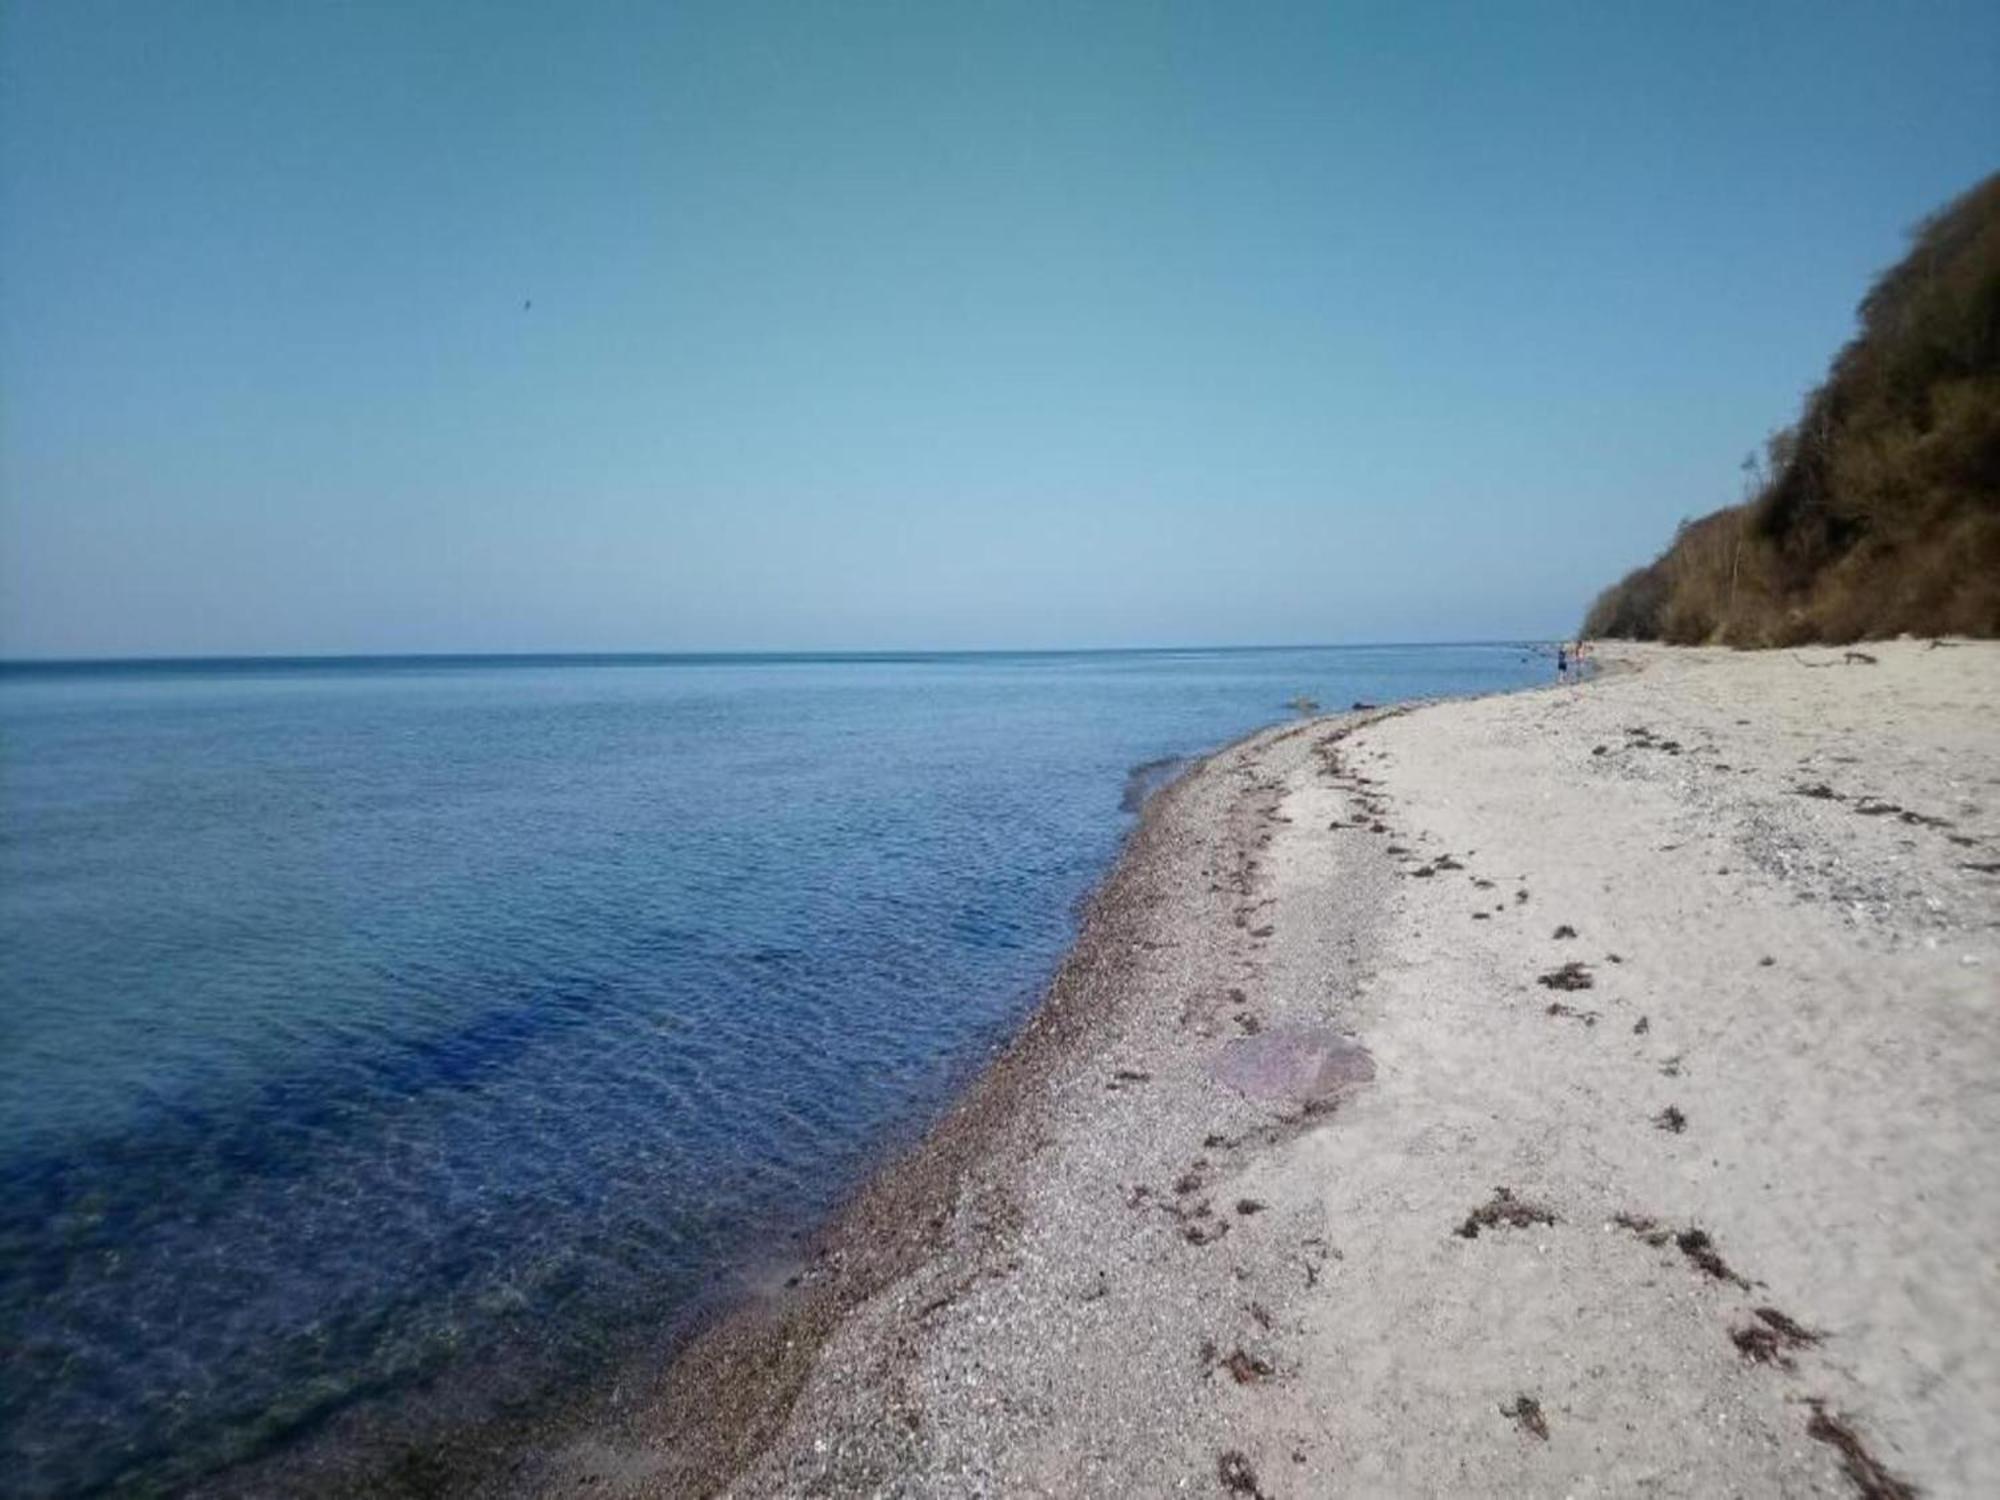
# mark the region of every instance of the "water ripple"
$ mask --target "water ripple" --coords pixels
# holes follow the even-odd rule
[[[0,1470],[23,1496],[168,1488],[309,1432],[332,1412],[441,1389],[453,1415],[523,1398],[602,1358],[631,1327],[661,1326],[725,1268],[811,1221],[893,1132],[910,1127],[1031,1001],[1068,939],[1076,904],[1116,847],[1131,768],[1163,765],[1272,718],[1300,691],[1327,702],[1512,685],[1528,670],[1511,650],[1402,650],[483,667],[477,664],[8,674],[1,678],[0,1024]]]

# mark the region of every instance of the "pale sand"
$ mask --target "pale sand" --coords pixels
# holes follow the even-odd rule
[[[2000,1495],[2000,644],[1870,645],[1874,666],[1821,650],[1753,655],[1606,647],[1611,672],[1588,685],[1273,729],[1217,756],[1156,799],[1036,1022],[949,1122],[854,1207],[797,1293],[716,1331],[626,1419],[548,1457],[530,1483],[561,1493],[690,1493],[728,1478],[737,1494],[1831,1494],[1856,1492],[1839,1447],[1811,1435],[1816,1399],[1891,1473],[1934,1495]],[[1271,1081],[1271,1059],[1245,1055],[1276,1033],[1319,1042],[1318,1102],[1248,1097],[1215,1076]],[[1756,1361],[1731,1341],[1761,1307],[1824,1336]],[[1499,1186],[1554,1220],[1459,1232]],[[1699,1227],[1737,1280],[1705,1273],[1669,1235]],[[1572,960],[1592,983],[1570,991],[1537,982]],[[1373,1054],[1373,1081],[1331,1042],[1338,1033]],[[1502,1409],[1538,1402],[1547,1437]]]

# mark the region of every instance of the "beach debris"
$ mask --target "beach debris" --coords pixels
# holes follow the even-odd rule
[[[1540,1404],[1535,1398],[1524,1393],[1518,1395],[1513,1404],[1499,1408],[1502,1414],[1514,1420],[1521,1429],[1542,1441],[1548,1441],[1549,1431],[1546,1419]]]
[[[1553,931],[1553,940],[1564,940],[1573,939],[1578,936],[1577,931],[1571,924],[1559,924]]]
[[[1662,1064],[1659,1071],[1663,1076],[1672,1077],[1679,1077],[1682,1073],[1682,1064],[1683,1058],[1681,1054],[1676,1054],[1666,1059]]]
[[[1274,1324],[1273,1314],[1259,1302],[1252,1300],[1246,1306],[1246,1310],[1257,1324],[1268,1331]]]
[[[1238,1200],[1235,1206],[1236,1212],[1241,1216],[1248,1217],[1264,1211],[1268,1206],[1261,1201],[1245,1197]]]
[[[1772,1330],[1753,1324],[1741,1326],[1731,1330],[1730,1339],[1741,1355],[1752,1362],[1774,1364],[1786,1369],[1793,1368],[1793,1361],[1783,1352],[1778,1337]]]
[[[1556,969],[1538,976],[1537,983],[1545,988],[1563,991],[1579,991],[1593,988],[1594,981],[1587,965],[1577,961],[1570,961]]]
[[[1217,1218],[1196,1218],[1183,1224],[1182,1235],[1190,1244],[1200,1247],[1209,1245],[1219,1240],[1229,1232],[1230,1225],[1227,1221]]]
[[[1730,1336],[1739,1353],[1752,1362],[1775,1364],[1786,1369],[1794,1368],[1794,1363],[1787,1351],[1818,1343],[1823,1336],[1805,1328],[1775,1308],[1761,1307],[1753,1310],[1760,1321],[1732,1329]]]
[[[1661,1130],[1677,1134],[1684,1132],[1687,1122],[1686,1115],[1676,1106],[1670,1105],[1653,1117],[1653,1123]]]
[[[1769,967],[1774,966],[1776,961],[1774,957],[1770,955],[1761,956],[1758,962],[1760,967]]]
[[[1490,1201],[1472,1211],[1455,1232],[1460,1237],[1476,1240],[1482,1228],[1490,1229],[1503,1226],[1517,1228],[1557,1223],[1554,1214],[1546,1208],[1518,1198],[1506,1186],[1497,1186]]]
[[[1629,1231],[1653,1248],[1663,1248],[1672,1237],[1672,1231],[1660,1226],[1657,1220],[1650,1216],[1622,1211],[1613,1216],[1611,1223],[1615,1226]]]
[[[1212,1078],[1255,1100],[1284,1100],[1303,1105],[1332,1100],[1342,1089],[1371,1081],[1375,1071],[1372,1057],[1364,1046],[1329,1029],[1308,1027],[1266,1028],[1225,1044],[1207,1066]]]
[[[1825,1335],[1817,1331],[1807,1329],[1775,1307],[1763,1306],[1753,1309],[1756,1316],[1775,1331],[1787,1342],[1795,1346],[1815,1344],[1822,1341]]]
[[[1815,1398],[1809,1402],[1814,1412],[1807,1429],[1809,1436],[1834,1448],[1840,1454],[1843,1472],[1864,1500],[1915,1500],[1918,1492],[1912,1485],[1895,1475],[1870,1453],[1853,1428],[1841,1417],[1829,1414],[1822,1399]]]
[[[1590,753],[1592,756],[1597,757],[1608,754],[1608,747],[1602,744],[1594,745]]]
[[[1650,1029],[1649,1016],[1642,1015],[1632,1028],[1635,1035],[1643,1035],[1648,1033]]]
[[[1268,1500],[1259,1486],[1257,1477],[1248,1459],[1238,1450],[1231,1449],[1220,1454],[1217,1461],[1217,1479],[1226,1493],[1251,1497],[1251,1500]]]
[[[1207,1164],[1205,1159],[1200,1159],[1175,1182],[1174,1191],[1177,1196],[1187,1196],[1199,1191],[1204,1184],[1200,1169]]]
[[[1331,1247],[1325,1239],[1315,1235],[1300,1240],[1301,1252],[1299,1262],[1304,1274],[1306,1287],[1311,1288],[1317,1284],[1320,1274],[1319,1267],[1329,1259],[1338,1260],[1343,1258],[1340,1251]]]
[[[1961,868],[1978,873],[1993,875],[2000,875],[2000,862],[1961,862]]]
[[[1704,1273],[1716,1279],[1729,1282],[1747,1290],[1750,1283],[1728,1266],[1716,1248],[1712,1239],[1705,1230],[1692,1226],[1673,1235],[1675,1245],[1690,1262]]]
[[[1878,658],[1866,652],[1855,650],[1844,651],[1843,658],[1844,664],[1860,664],[1873,665],[1878,664]]]
[[[1878,799],[1865,797],[1853,805],[1853,811],[1859,816],[1874,817],[1893,815],[1907,825],[1937,828],[1947,828],[1951,826],[1949,820],[1915,812],[1894,803]]]
[[[1581,1010],[1558,1001],[1549,1004],[1546,1008],[1546,1014],[1551,1017],[1560,1018],[1566,1017],[1581,1020],[1586,1027],[1593,1027],[1601,1014],[1595,1011]]]
[[[1844,800],[1825,782],[1797,786],[1792,789],[1795,795],[1822,800]]]
[[[1250,1354],[1239,1346],[1221,1363],[1238,1385],[1257,1383],[1270,1378],[1275,1372],[1273,1366],[1261,1358]]]
[[[1107,1089],[1116,1090],[1134,1084],[1148,1082],[1152,1075],[1148,1072],[1132,1069],[1119,1069],[1114,1071],[1112,1077],[1106,1084]]]

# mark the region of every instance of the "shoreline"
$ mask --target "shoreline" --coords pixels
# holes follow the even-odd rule
[[[721,1319],[616,1416],[553,1446],[491,1494],[1046,1493],[1597,1492],[1978,1493],[2000,1480],[1999,1294],[1982,1250],[2000,1233],[2000,1108],[1987,1081],[2000,1065],[2000,645],[1871,645],[1876,659],[1604,647],[1618,665],[1586,684],[1296,722],[1264,730],[1203,760],[1150,800],[1044,999],[1020,1033],[927,1136],[873,1179],[831,1225],[797,1287]]]
[[[509,1495],[567,1488],[571,1470],[595,1484],[606,1469],[630,1483],[675,1473],[663,1493],[720,1493],[722,1480],[772,1437],[765,1416],[785,1411],[798,1361],[877,1281],[910,1271],[906,1247],[878,1244],[867,1225],[949,1201],[954,1172],[942,1159],[964,1162],[989,1150],[991,1108],[978,1121],[959,1118],[1000,1072],[1026,1065],[1016,1054],[1032,1039],[1108,892],[1169,793],[1209,763],[1256,741],[1355,714],[1280,718],[1204,754],[1142,762],[1127,770],[1123,801],[1132,818],[1099,877],[1071,906],[1074,936],[1014,1021],[963,1062],[930,1120],[913,1120],[889,1135],[875,1161],[822,1214],[745,1256],[666,1320],[635,1329],[609,1358],[572,1368],[564,1382],[543,1390],[534,1375],[513,1376],[513,1347],[491,1369],[499,1387],[523,1394],[482,1405],[481,1387],[421,1383],[410,1402],[366,1403],[341,1409],[306,1435],[192,1481],[187,1492],[218,1498],[271,1493],[346,1494],[362,1488],[405,1494]],[[662,1464],[657,1449],[664,1440],[680,1457]],[[698,1412],[692,1422],[660,1412]],[[829,1287],[828,1264],[842,1271]]]
[[[1392,716],[1405,707],[1268,724],[1204,756],[1181,761],[1169,779],[1145,792],[1119,851],[1084,905],[1077,935],[1021,1027],[971,1078],[940,1117],[871,1173],[806,1242],[804,1268],[779,1285],[720,1304],[679,1347],[651,1389],[632,1398],[629,1414],[577,1436],[573,1429],[522,1472],[474,1487],[477,1495],[564,1494],[581,1485],[598,1492],[698,1496],[727,1494],[777,1443],[826,1346],[859,1307],[921,1269],[933,1274],[965,1255],[949,1229],[969,1176],[1002,1166],[1001,1147],[1020,1108],[1081,1050],[1091,1047],[1117,994],[1123,947],[1134,941],[1139,914],[1158,900],[1154,868],[1174,835],[1167,830],[1190,786],[1231,754],[1341,721]],[[998,1222],[976,1224],[974,1236],[983,1240]],[[1135,777],[1158,767],[1135,767]]]
[[[1202,756],[1172,759],[1168,778],[1139,790],[1137,818],[1105,874],[1083,903],[1078,934],[1018,1031],[969,1077],[945,1112],[876,1167],[804,1242],[805,1266],[778,1286],[744,1278],[734,1296],[718,1297],[645,1390],[580,1426],[574,1411],[548,1424],[550,1444],[505,1478],[484,1478],[466,1492],[484,1496],[570,1493],[580,1486],[598,1493],[686,1496],[730,1495],[779,1444],[796,1402],[828,1344],[868,1301],[921,1271],[933,1278],[981,1253],[947,1228],[970,1177],[1005,1175],[1013,1112],[1085,1053],[1102,1047],[1109,1012],[1128,1002],[1124,949],[1157,946],[1144,935],[1144,911],[1161,903],[1159,867],[1214,809],[1184,806],[1197,782],[1274,745],[1305,738],[1320,749],[1361,727],[1432,706],[1559,691],[1560,683],[1315,714],[1266,724]],[[1334,1101],[1330,1094],[1291,1101],[1292,1128]],[[1134,767],[1127,797],[1163,762]],[[999,1220],[974,1223],[972,1240],[983,1242]],[[1277,815],[1261,804],[1246,816],[1259,823]]]
[[[886,1143],[883,1156],[804,1234],[742,1263],[675,1315],[674,1327],[643,1337],[569,1393],[481,1416],[403,1428],[396,1412],[345,1411],[311,1439],[195,1481],[188,1492],[225,1500],[271,1493],[348,1494],[363,1486],[385,1494],[499,1496],[571,1492],[580,1485],[600,1493],[719,1495],[777,1440],[796,1395],[824,1344],[859,1304],[945,1250],[933,1222],[949,1210],[968,1171],[992,1164],[995,1141],[1013,1110],[1092,1034],[1130,907],[1140,903],[1136,859],[1174,795],[1212,763],[1253,744],[1340,720],[1392,716],[1411,705],[1274,721],[1206,753],[1141,763],[1127,773],[1124,804],[1135,816],[1102,875],[1076,904],[1077,933],[1021,1020],[982,1058],[969,1059],[934,1120],[912,1123]],[[924,1224],[914,1237],[900,1226]]]

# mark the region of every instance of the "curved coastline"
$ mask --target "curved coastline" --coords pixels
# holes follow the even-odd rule
[[[1168,857],[1194,789],[1245,748],[1362,714],[1267,724],[1185,765],[1146,794],[1111,866],[1085,902],[1078,933],[1037,1003],[1010,1039],[975,1074],[951,1105],[905,1149],[880,1164],[808,1240],[804,1266],[779,1285],[720,1304],[691,1331],[655,1385],[600,1427],[544,1451],[532,1470],[479,1484],[476,1494],[514,1495],[567,1490],[585,1475],[610,1468],[620,1482],[654,1493],[700,1496],[722,1493],[777,1440],[808,1377],[843,1318],[923,1263],[949,1253],[944,1224],[974,1168],[995,1165],[1009,1127],[1054,1071],[1094,1039],[1109,1010],[1126,998],[1117,985],[1125,951],[1142,939],[1143,913],[1157,898],[1158,862]],[[622,1448],[642,1443],[646,1457]]]
[[[629,1363],[589,1395],[537,1416],[498,1445],[515,1456],[502,1470],[489,1446],[453,1440],[446,1455],[424,1454],[425,1470],[448,1476],[450,1488],[483,1497],[552,1494],[609,1483],[619,1492],[696,1497],[723,1493],[778,1442],[800,1392],[829,1341],[858,1308],[922,1266],[932,1271],[968,1256],[943,1229],[969,1178],[1005,1169],[1008,1135],[1027,1104],[1082,1053],[1102,1044],[1110,1015],[1136,998],[1127,954],[1145,945],[1147,920],[1159,906],[1166,864],[1185,859],[1201,833],[1229,835],[1224,796],[1191,806],[1261,748],[1350,730],[1434,704],[1550,691],[1557,684],[1538,684],[1490,693],[1431,697],[1269,722],[1203,754],[1133,767],[1126,786],[1138,813],[1103,876],[1079,905],[1078,931],[1032,1008],[992,1056],[973,1068],[942,1114],[897,1144],[803,1240],[703,1299],[658,1353]],[[1345,914],[1358,925],[1365,908],[1379,904],[1379,888]],[[1272,809],[1260,804],[1250,820],[1260,826]]]
[[[1931,652],[1914,642],[1884,646],[1863,670],[1775,655],[1626,650],[1586,687],[1451,700],[1272,726],[1205,758],[1147,805],[1039,1008],[943,1119],[867,1183],[823,1234],[797,1283],[718,1318],[649,1386],[553,1442],[485,1493],[703,1494],[1520,1493],[1646,1488],[1662,1492],[1985,1493],[2000,1476],[2000,1354],[1977,1333],[1999,1309],[1981,1270],[2000,1207],[1995,1169],[1940,1143],[2000,1138],[1987,1081],[2000,1051],[1989,1002],[2000,825],[1952,771],[2000,753],[2000,655],[1990,646]]]
[[[227,1496],[263,1493],[273,1483],[298,1493],[351,1493],[359,1485],[391,1493],[532,1494],[611,1476],[650,1493],[714,1493],[772,1443],[823,1343],[856,1306],[939,1253],[936,1236],[914,1240],[888,1226],[934,1221],[950,1205],[973,1166],[995,1166],[1002,1125],[1063,1060],[1091,1041],[1114,988],[1111,959],[1131,938],[1137,890],[1172,839],[1161,830],[1192,793],[1234,755],[1322,727],[1396,715],[1437,699],[1417,699],[1380,709],[1274,720],[1200,757],[1177,758],[1163,781],[1161,762],[1133,768],[1126,786],[1139,811],[1103,875],[1078,905],[1076,935],[1035,1002],[990,1056],[970,1063],[940,1116],[890,1140],[884,1156],[801,1241],[787,1241],[698,1296],[669,1325],[637,1332],[632,1347],[555,1396],[484,1413],[405,1419],[399,1407],[344,1411],[319,1433],[199,1482],[193,1493]]]
[[[573,1474],[609,1471],[649,1489],[667,1472],[675,1477],[660,1493],[714,1494],[773,1439],[823,1342],[852,1307],[917,1264],[936,1247],[895,1227],[930,1221],[949,1203],[968,1167],[989,1154],[999,1125],[1061,1054],[1090,1031],[1084,993],[1097,994],[1104,951],[1111,948],[1140,878],[1134,867],[1160,840],[1159,823],[1184,787],[1238,748],[1310,723],[1292,718],[1264,725],[1206,754],[1138,765],[1128,773],[1125,795],[1136,814],[1105,871],[1076,906],[1077,933],[1031,1006],[990,1056],[970,1062],[939,1116],[891,1138],[882,1159],[796,1242],[785,1242],[699,1295],[667,1327],[638,1335],[633,1353],[619,1356],[569,1393],[488,1414],[404,1423],[396,1408],[344,1410],[313,1435],[199,1480],[186,1493],[229,1499],[281,1491],[298,1494],[515,1495],[567,1488]]]
[[[952,1231],[968,1194],[1004,1195],[1024,1126],[1059,1079],[1104,1045],[1141,994],[1131,955],[1158,949],[1162,912],[1199,862],[1231,844],[1241,859],[1273,815],[1273,786],[1259,782],[1246,804],[1239,782],[1263,750],[1288,744],[1302,761],[1309,746],[1419,706],[1412,703],[1270,723],[1185,764],[1146,797],[1111,866],[1085,902],[1078,934],[1034,1008],[1008,1042],[979,1069],[950,1107],[905,1149],[882,1163],[809,1240],[805,1266],[778,1286],[744,1294],[718,1307],[692,1332],[651,1387],[583,1417],[571,1412],[526,1468],[476,1485],[481,1495],[551,1494],[608,1483],[618,1492],[686,1496],[724,1494],[777,1445],[800,1394],[833,1338],[859,1309],[922,1268],[933,1279],[980,1277],[979,1260],[1008,1226],[1004,1204],[973,1211],[972,1244]]]

